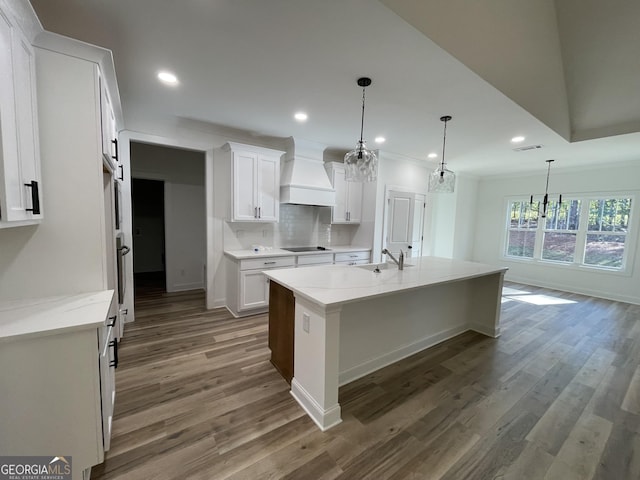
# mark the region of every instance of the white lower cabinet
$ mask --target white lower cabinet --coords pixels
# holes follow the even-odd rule
[[[4,455],[67,455],[72,457],[73,480],[82,479],[88,469],[104,461],[104,453],[109,447],[111,419],[115,394],[114,369],[117,363],[117,347],[114,343],[112,321],[117,309],[112,290],[84,295],[85,301],[79,296],[49,300],[43,299],[19,306],[0,306],[0,452]],[[11,320],[17,320],[23,325],[38,324],[38,328],[19,334],[11,331]],[[61,325],[51,330],[51,324]],[[78,317],[82,317],[78,324],[74,323]]]
[[[295,266],[295,256],[281,256],[279,257],[262,257],[229,262],[227,270],[227,306],[234,316],[252,315],[268,309],[269,301],[269,281],[262,271],[279,268],[290,268]]]

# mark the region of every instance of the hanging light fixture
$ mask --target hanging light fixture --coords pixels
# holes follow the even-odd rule
[[[430,175],[428,188],[429,192],[438,193],[453,193],[455,185],[455,174],[446,168],[445,157],[446,135],[447,122],[451,120],[451,116],[447,115],[439,118],[444,124],[443,146],[441,163]]]
[[[543,199],[543,206],[542,211],[541,218],[546,218],[547,212],[548,202],[549,204],[548,195],[548,190],[550,173],[550,169],[551,163],[555,161],[553,159],[545,160],[548,164],[548,168],[546,182],[545,193]],[[533,193],[530,198],[530,206],[534,205],[533,204],[534,196]],[[562,202],[562,194],[560,194],[557,205],[560,205]]]
[[[363,88],[362,103],[361,131],[360,138],[354,150],[347,153],[344,158],[345,170],[345,177],[346,181],[357,182],[368,182],[375,181],[377,177],[377,165],[378,161],[374,152],[366,147],[366,143],[363,139],[363,132],[365,105],[365,88],[371,84],[371,78],[363,77],[357,80],[357,84]]]

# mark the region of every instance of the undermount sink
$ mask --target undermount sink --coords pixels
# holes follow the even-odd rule
[[[376,269],[383,270],[391,268],[398,268],[395,264],[387,262],[382,262],[380,263],[376,263],[357,265],[357,269],[358,268],[374,272]],[[403,268],[411,267],[415,265],[405,263]]]

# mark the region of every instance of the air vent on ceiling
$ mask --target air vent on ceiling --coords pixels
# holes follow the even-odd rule
[[[541,145],[528,145],[530,146],[525,146],[512,149],[517,152],[521,152],[526,151],[535,150],[543,148],[543,146]]]

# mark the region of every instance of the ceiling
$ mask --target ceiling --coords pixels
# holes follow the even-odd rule
[[[156,135],[174,129],[182,122],[194,120],[218,127],[241,129],[260,136],[308,138],[344,152],[352,148],[359,135],[362,91],[355,82],[360,75],[373,78],[366,97],[365,137],[370,147],[426,162],[428,152],[442,152],[442,114],[454,116],[447,129],[446,160],[452,170],[477,175],[546,170],[545,158],[555,158],[557,168],[640,160],[640,108],[636,108],[640,69],[635,52],[630,65],[618,61],[625,76],[624,85],[610,74],[593,77],[584,74],[606,55],[606,46],[621,48],[625,39],[635,39],[637,34],[617,35],[613,42],[597,45],[595,59],[589,60],[593,40],[583,52],[580,41],[603,12],[598,10],[572,21],[568,4],[581,8],[578,0],[568,0],[556,11],[553,0],[539,0],[549,8],[526,15],[528,27],[505,29],[519,12],[478,11],[485,17],[480,31],[472,24],[458,21],[462,0],[446,2],[402,0],[180,0],[109,0],[30,0],[45,29],[113,50],[126,129]],[[415,11],[415,6],[450,4],[452,10],[437,12],[450,23],[423,21],[430,11]],[[160,69],[172,70],[180,79],[179,87],[166,87],[155,79]],[[516,153],[510,139],[519,134],[527,137],[523,145],[541,144],[543,149]],[[302,125],[292,118],[296,111],[306,111],[310,118]],[[528,61],[516,60],[521,46],[530,55]],[[626,102],[620,101],[628,85],[635,87]],[[605,113],[605,126],[597,122],[594,110]],[[473,34],[452,36],[445,26]],[[378,134],[388,139],[383,145],[374,145],[373,139]],[[550,34],[539,41],[541,22]],[[615,22],[606,22],[606,31],[614,30]]]

